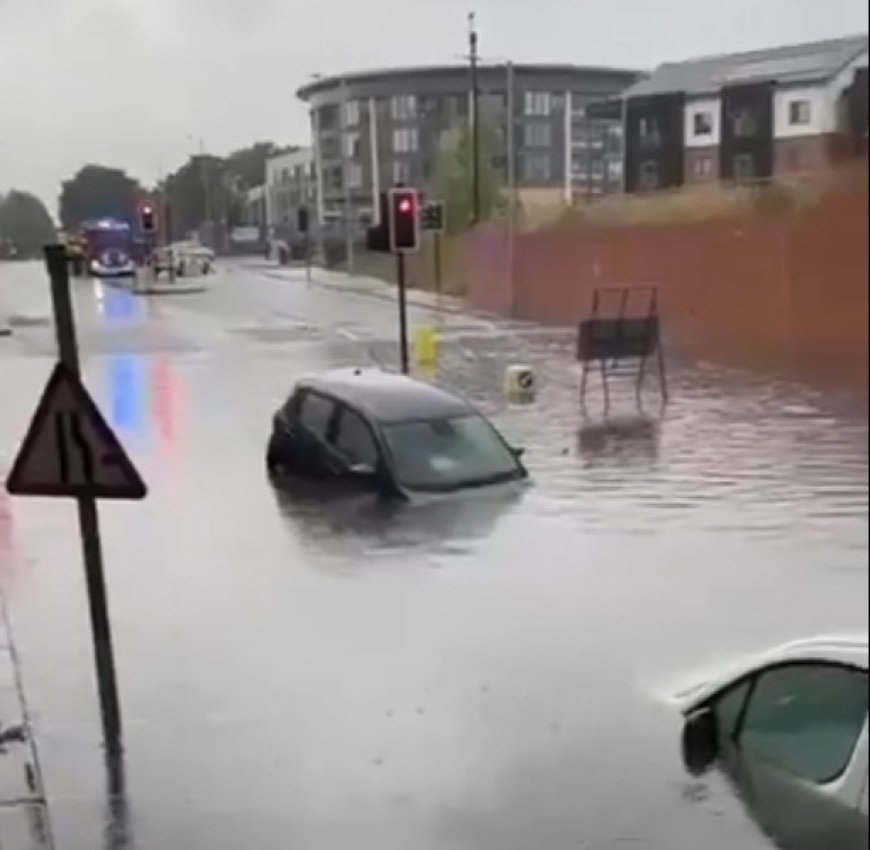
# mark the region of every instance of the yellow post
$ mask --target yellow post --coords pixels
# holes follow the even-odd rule
[[[420,368],[433,368],[437,366],[438,356],[438,336],[434,327],[430,326],[422,326],[415,329],[414,338],[414,356],[416,366]]]

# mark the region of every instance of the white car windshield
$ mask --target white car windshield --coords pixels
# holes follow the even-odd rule
[[[490,424],[480,415],[472,414],[453,418],[415,421],[385,425],[383,431],[398,484],[412,490],[441,491],[486,484],[521,477],[522,471],[514,454]]]

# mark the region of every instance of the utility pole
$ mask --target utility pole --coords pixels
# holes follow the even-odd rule
[[[341,112],[340,119],[342,162],[343,212],[346,254],[346,269],[348,274],[354,274],[354,240],[353,213],[350,183],[350,172],[349,157],[347,147],[348,110],[347,87],[346,81],[342,79],[341,88],[342,94],[340,108]]]
[[[470,115],[469,115],[471,134],[471,173],[472,209],[471,224],[478,224],[481,212],[480,169],[480,135],[479,102],[478,55],[478,39],[475,24],[475,12],[468,14],[469,34],[470,86],[471,92]]]

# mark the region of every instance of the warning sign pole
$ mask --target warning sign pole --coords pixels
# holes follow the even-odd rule
[[[81,495],[76,498],[90,612],[103,730],[106,747],[110,754],[118,754],[121,750],[121,719],[105,585],[97,503],[93,495]],[[77,379],[80,375],[80,370],[68,270],[64,246],[60,245],[45,246],[45,260],[51,284],[51,293],[59,360]]]

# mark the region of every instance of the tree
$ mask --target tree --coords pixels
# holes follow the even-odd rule
[[[436,191],[445,204],[446,226],[451,233],[466,229],[472,220],[473,210],[472,162],[472,133],[467,121],[463,121],[457,126],[445,132],[442,137],[435,179]],[[480,220],[486,220],[497,212],[501,205],[504,178],[497,164],[501,155],[498,133],[489,121],[482,120],[479,128],[480,198]]]
[[[232,153],[226,159],[226,168],[231,180],[235,180],[239,189],[243,191],[265,184],[266,176],[266,160],[270,157],[279,152],[279,148],[272,142],[261,141]]]
[[[241,223],[244,194],[247,190],[264,184],[266,177],[266,160],[280,150],[274,143],[261,141],[232,153],[224,159],[206,153],[193,156],[176,171],[168,176],[160,188],[171,209],[173,237],[181,237],[198,229],[207,220],[232,227]]]
[[[14,249],[17,256],[39,256],[44,245],[57,241],[57,230],[43,202],[30,193],[13,190],[0,199],[0,243],[6,246],[5,250]]]
[[[138,203],[143,194],[143,189],[137,181],[126,174],[123,170],[93,164],[82,167],[73,178],[63,183],[59,203],[59,217],[64,230],[75,230],[83,221],[94,218],[113,217],[129,220],[133,218]]]

